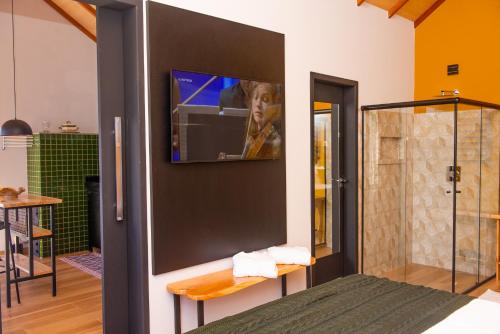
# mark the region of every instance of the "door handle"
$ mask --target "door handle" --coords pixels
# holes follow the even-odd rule
[[[339,177],[339,178],[335,180],[339,185],[339,187],[343,187],[344,184],[348,182],[349,181],[341,177]]]
[[[115,170],[116,204],[116,222],[122,222],[124,218],[123,188],[123,170],[122,137],[122,126],[121,117],[115,117],[114,131],[115,139]]]
[[[448,194],[453,192],[451,190],[447,190],[446,193]],[[462,192],[459,190],[457,190],[456,193],[459,194]]]

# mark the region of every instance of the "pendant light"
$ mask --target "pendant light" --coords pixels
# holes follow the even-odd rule
[[[16,83],[16,72],[15,49],[15,41],[14,18],[14,0],[12,0],[12,11],[11,15],[12,21],[12,49],[13,71],[13,82],[14,104],[14,118],[5,122],[0,129],[0,136],[2,140],[2,149],[4,150],[9,147],[19,147],[23,148],[30,147],[33,141],[33,133],[31,127],[25,122],[17,118],[17,106]]]

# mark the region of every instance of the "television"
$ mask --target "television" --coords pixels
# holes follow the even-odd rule
[[[279,159],[282,151],[281,122],[282,112],[282,84],[228,77],[212,74],[175,70],[171,70],[171,106],[170,110],[171,132],[171,163],[202,162]]]

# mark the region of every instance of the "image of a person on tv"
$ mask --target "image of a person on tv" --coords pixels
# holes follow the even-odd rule
[[[254,82],[253,88],[251,92],[249,102],[250,114],[248,120],[244,150],[242,154],[242,159],[276,159],[280,157],[281,149],[280,121],[281,119],[281,95],[280,86],[268,83]]]
[[[251,91],[252,85],[252,81],[246,80],[241,80],[236,84],[224,89],[220,93],[219,106],[221,111],[225,108],[237,108],[244,109],[249,108],[249,99]]]

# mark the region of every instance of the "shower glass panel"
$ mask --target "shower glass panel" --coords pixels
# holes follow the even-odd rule
[[[500,110],[483,106],[482,111],[481,152],[480,204],[479,235],[479,253],[478,263],[479,267],[478,271],[480,280],[495,274],[496,244],[496,223],[500,216],[499,198],[500,176]]]
[[[363,176],[362,249],[362,271],[368,274],[454,292],[467,292],[495,274],[495,217],[499,218],[500,160],[500,114],[496,105],[458,98],[407,102],[363,107],[363,158],[362,171]]]
[[[479,235],[481,160],[481,128],[482,124],[481,107],[459,104],[456,112],[457,122],[456,166],[458,175],[456,177],[456,220],[455,271],[455,291],[461,293],[475,286],[478,281],[479,270],[478,261],[480,240]],[[449,189],[453,192],[453,176],[450,174]]]

